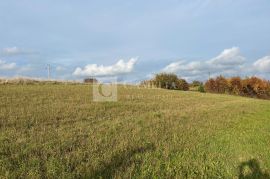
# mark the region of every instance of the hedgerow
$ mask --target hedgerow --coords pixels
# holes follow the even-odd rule
[[[205,89],[207,92],[216,93],[224,93],[243,96],[253,97],[265,99],[270,99],[270,82],[266,80],[256,77],[248,77],[244,79],[239,78],[241,77],[236,77],[226,78],[222,76],[217,76],[219,77],[209,79],[205,84]]]

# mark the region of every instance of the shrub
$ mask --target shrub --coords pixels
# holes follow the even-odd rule
[[[196,80],[194,81],[189,85],[192,87],[198,87],[202,85],[203,85],[203,83],[199,81]]]
[[[233,77],[228,80],[229,84],[229,93],[231,94],[242,95],[243,93],[243,88],[242,81],[240,77]]]
[[[205,93],[205,90],[203,84],[202,84],[198,87],[198,91],[202,93]]]
[[[252,78],[247,78],[244,80],[243,81],[243,90],[245,95],[251,96],[255,97],[254,96],[261,98],[268,98],[270,97],[269,92],[269,81],[263,80],[259,78],[255,77],[250,77]]]
[[[182,79],[179,79],[177,82],[177,86],[176,84],[177,88],[177,89],[187,91],[189,90],[189,85],[186,80]]]
[[[229,91],[229,87],[228,82],[223,76],[218,76],[220,77],[217,77],[215,81],[217,89],[217,92],[220,93],[225,93]]]
[[[221,76],[220,76],[215,79],[210,79],[206,82],[205,87],[205,88],[207,92],[218,93],[226,93],[244,96],[254,97],[266,99],[270,99],[270,82],[259,78],[257,77],[252,77],[244,79],[242,79],[239,77],[234,77],[227,79]]]
[[[159,73],[161,74],[157,74],[154,79],[154,82],[157,87],[168,89],[177,89],[176,83],[177,84],[178,83],[178,79],[177,75],[170,73],[169,74],[165,73]]]
[[[168,89],[172,89],[185,90],[185,91],[189,90],[189,85],[186,80],[178,78],[177,75],[176,75],[172,73],[159,73],[161,74],[157,74],[154,78],[150,80],[142,81],[141,84],[143,86],[148,86],[146,87],[152,86],[150,87],[154,86],[160,88]]]
[[[205,89],[207,92],[216,93],[217,92],[217,88],[215,80],[211,78],[211,79],[208,80],[205,84]]]
[[[156,87],[154,80],[145,80],[141,82],[140,85],[141,87],[145,87],[149,88]]]

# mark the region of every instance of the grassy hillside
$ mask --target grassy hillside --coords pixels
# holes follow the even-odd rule
[[[254,175],[267,177],[270,172],[270,101],[224,95],[206,94],[194,92],[186,92],[157,89],[118,88],[118,102],[92,102],[92,86],[84,85],[1,85],[0,90],[0,177],[46,177],[51,178],[55,177],[68,178],[80,177],[91,178],[125,177],[146,178],[152,177],[205,178],[236,178],[241,175],[240,171],[243,166],[243,174],[254,177]],[[247,167],[254,169],[252,173]]]

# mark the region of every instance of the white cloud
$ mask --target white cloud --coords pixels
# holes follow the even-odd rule
[[[10,56],[15,55],[29,54],[33,53],[32,51],[28,51],[17,47],[15,46],[13,47],[9,47],[2,49],[1,54],[4,55]]]
[[[166,66],[163,70],[163,71],[173,73],[180,72],[178,71],[183,70],[184,65],[185,67],[185,62],[183,61],[177,61],[179,62],[174,62]]]
[[[211,73],[213,75],[219,75],[221,74],[225,75],[230,74],[234,75],[238,74],[242,71],[244,63],[245,63],[245,57],[241,56],[239,47],[231,47],[233,48],[223,50],[219,55],[209,60],[205,61],[194,61],[190,62],[180,61],[172,63],[166,66],[162,71],[164,72],[168,72],[175,73],[179,75],[188,79],[202,79],[208,77],[208,73]]]
[[[131,58],[128,62],[124,62],[124,60],[119,60],[116,64],[109,66],[105,66],[101,65],[99,66],[96,64],[91,64],[87,65],[83,68],[77,67],[73,73],[73,75],[80,76],[110,76],[124,74],[132,72],[134,68],[134,66],[137,60],[137,58]]]
[[[244,63],[245,62],[245,58],[240,54],[240,49],[237,47],[233,47],[229,49],[225,49],[221,54],[214,58],[210,60],[209,59],[209,63],[215,64],[218,65],[240,65]]]
[[[7,63],[6,61],[0,60],[0,70],[12,70],[16,68],[16,63]]]
[[[258,60],[253,64],[256,70],[258,70],[260,72],[270,73],[270,56],[266,56]]]

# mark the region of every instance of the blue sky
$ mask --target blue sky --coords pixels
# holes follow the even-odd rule
[[[46,64],[52,64],[52,77],[56,79],[82,79],[86,76],[110,76],[115,75],[125,81],[137,81],[148,78],[154,74],[162,71],[175,73],[189,80],[197,79],[202,80],[206,79],[209,71],[213,76],[220,74],[227,76],[239,75],[243,76],[250,75],[256,75],[270,79],[270,0],[195,0],[191,1],[185,0],[150,0],[146,1],[140,0],[135,1],[113,0],[84,1],[52,0],[41,1],[31,0],[1,0],[0,5],[0,76],[5,77],[24,76],[46,78]]]

